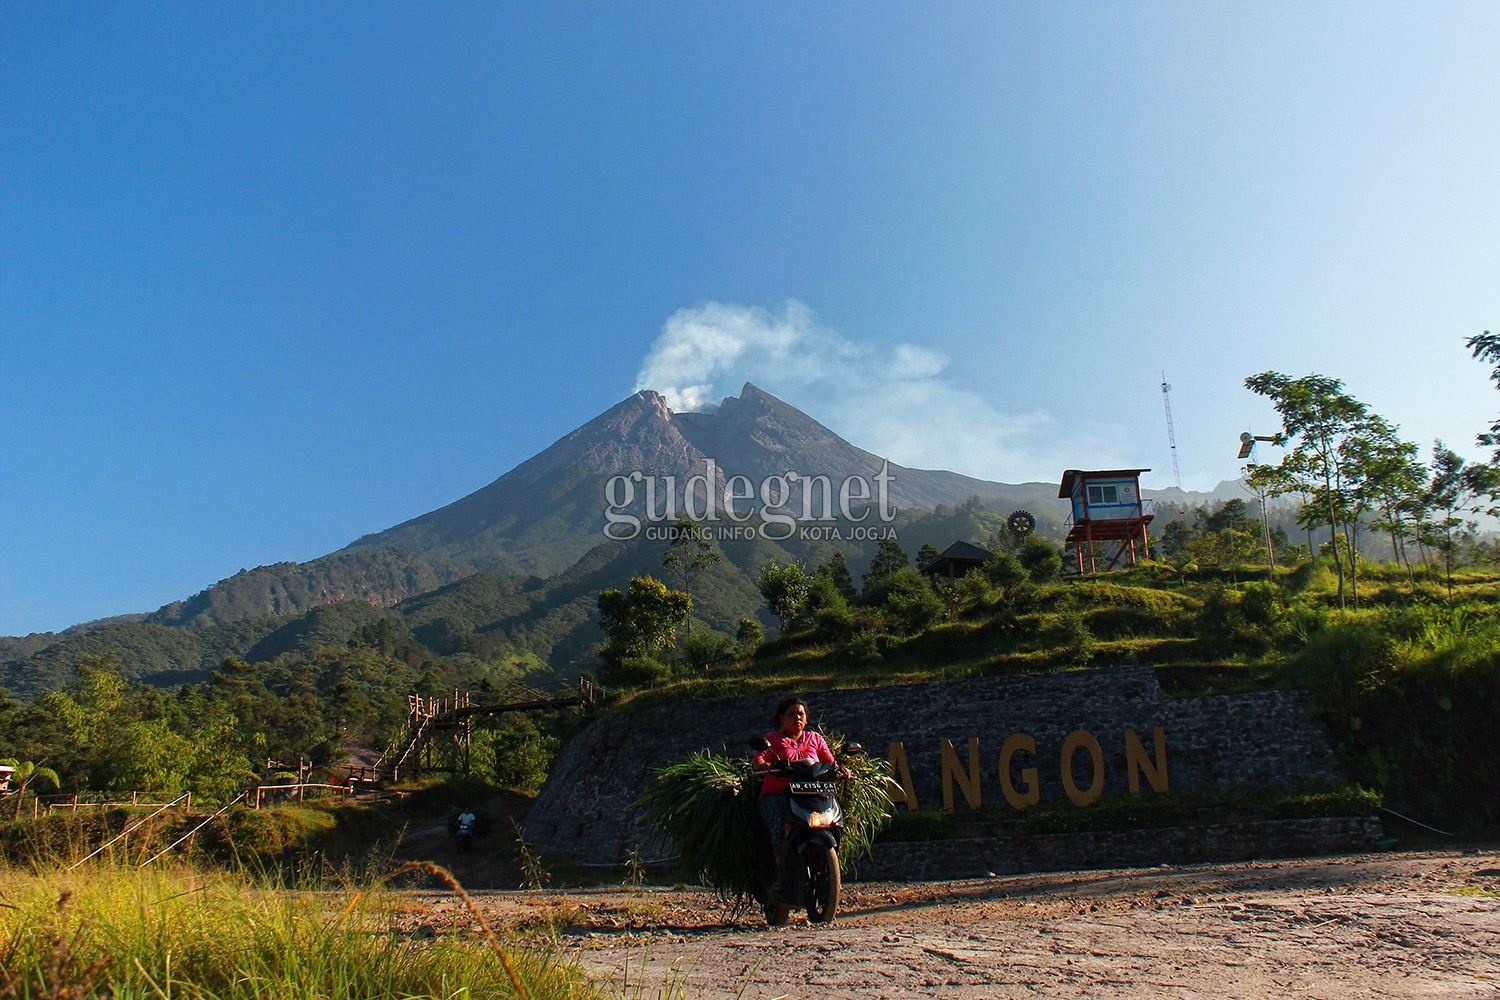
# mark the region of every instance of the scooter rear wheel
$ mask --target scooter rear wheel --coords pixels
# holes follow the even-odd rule
[[[833,921],[837,911],[841,887],[841,875],[840,864],[836,849],[830,847],[819,851],[809,851],[809,870],[810,880],[807,910],[809,923],[827,923]]]

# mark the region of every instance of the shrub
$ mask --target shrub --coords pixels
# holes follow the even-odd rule
[[[852,612],[848,601],[840,591],[835,581],[828,574],[817,574],[811,578],[797,621],[797,626],[802,629],[811,629],[821,637],[836,641],[846,638],[853,626]]]
[[[763,629],[759,621],[753,618],[742,618],[737,627],[735,640],[740,654],[746,656],[753,655],[763,642]]]
[[[627,687],[639,687],[663,683],[671,678],[672,672],[671,666],[652,657],[640,656],[624,658],[615,663],[605,663],[601,672],[603,678],[607,683]]]
[[[983,565],[983,571],[987,579],[995,586],[1008,589],[1030,578],[1026,569],[1012,551],[1002,550]]]
[[[487,743],[493,754],[493,782],[499,787],[527,791],[539,789],[546,778],[551,764],[561,746],[561,741],[555,737],[544,734],[529,716],[518,713],[506,713],[501,719],[494,730],[482,733],[482,744]]]
[[[684,642],[684,653],[688,667],[701,672],[712,664],[729,658],[733,653],[735,642],[728,637],[711,631],[700,631],[688,637]]]
[[[927,578],[917,571],[908,567],[894,572],[881,582],[882,602],[900,632],[904,634],[912,634],[922,631],[942,618],[946,609]]]
[[[852,638],[844,649],[851,660],[858,664],[872,664],[880,662],[882,658],[879,637],[871,633],[863,633]]]
[[[1048,539],[1033,534],[1028,536],[1023,542],[1018,553],[1017,558],[1033,582],[1039,583],[1055,580],[1060,577],[1062,566],[1062,554],[1057,544]]]

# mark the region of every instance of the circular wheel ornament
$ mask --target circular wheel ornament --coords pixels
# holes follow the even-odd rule
[[[1032,534],[1036,528],[1036,521],[1034,516],[1026,510],[1017,510],[1009,515],[1006,522],[1008,529],[1012,535],[1019,539]]]

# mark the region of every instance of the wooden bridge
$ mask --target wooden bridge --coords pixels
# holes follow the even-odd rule
[[[517,684],[504,691],[478,695],[454,689],[451,698],[426,698],[418,694],[408,695],[408,714],[405,734],[385,754],[372,777],[393,782],[418,776],[424,770],[468,771],[475,720],[501,714],[588,705],[593,702],[597,690],[586,680],[580,679],[576,687],[548,691]],[[433,743],[439,733],[451,739],[462,760],[460,766],[436,767],[431,760]]]

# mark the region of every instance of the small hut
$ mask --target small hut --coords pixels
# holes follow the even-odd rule
[[[982,567],[985,563],[994,558],[994,554],[980,547],[964,541],[958,541],[951,545],[930,562],[921,567],[921,571],[931,577],[943,577],[951,582],[963,578],[970,570]]]
[[[1057,497],[1071,501],[1071,526],[1064,545],[1071,550],[1078,575],[1098,572],[1099,553],[1095,550],[1096,543],[1103,543],[1106,572],[1113,569],[1124,560],[1133,565],[1138,561],[1137,543],[1142,557],[1149,551],[1148,525],[1153,518],[1150,500],[1142,500],[1138,476],[1150,469],[1125,469],[1121,470],[1068,470],[1063,474]]]

